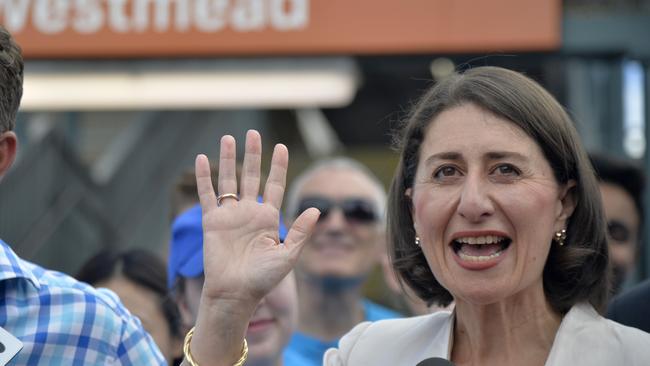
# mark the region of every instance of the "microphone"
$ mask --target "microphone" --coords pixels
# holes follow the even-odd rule
[[[454,366],[453,363],[445,359],[437,357],[431,357],[433,358],[428,358],[423,360],[419,362],[416,366]]]

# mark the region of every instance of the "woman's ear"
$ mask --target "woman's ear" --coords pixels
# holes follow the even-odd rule
[[[560,191],[559,202],[557,213],[557,218],[558,222],[561,222],[562,229],[566,226],[565,223],[571,216],[576,208],[577,202],[576,192],[575,189],[577,185],[575,180],[571,179],[562,187]]]

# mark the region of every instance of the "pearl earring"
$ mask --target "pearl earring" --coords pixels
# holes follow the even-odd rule
[[[565,244],[566,236],[567,238],[566,229],[562,229],[562,230],[555,233],[554,237],[554,241],[555,241],[561,246],[563,246]]]

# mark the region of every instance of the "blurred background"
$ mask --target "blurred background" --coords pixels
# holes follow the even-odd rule
[[[286,143],[291,155],[289,179],[316,158],[341,154],[357,158],[373,169],[388,186],[397,157],[390,148],[391,134],[422,90],[454,70],[494,64],[527,73],[554,94],[573,116],[587,149],[635,159],[647,167],[650,163],[646,147],[650,82],[650,0],[123,0],[0,0],[0,22],[16,36],[26,56],[25,91],[16,129],[21,144],[19,158],[0,189],[0,233],[19,255],[48,267],[74,274],[85,260],[102,248],[147,248],[165,255],[169,238],[171,188],[180,173],[192,167],[196,153],[205,153],[216,160],[220,135],[231,134],[242,142],[246,129],[257,128],[265,140],[267,163],[273,143]],[[650,249],[640,253],[636,280],[650,275]]]

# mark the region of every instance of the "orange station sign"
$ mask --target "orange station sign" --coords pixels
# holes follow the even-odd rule
[[[27,58],[129,58],[162,57],[317,55],[328,54],[374,54],[537,51],[558,49],[561,38],[561,0],[164,0],[0,0],[0,21],[19,41]]]

